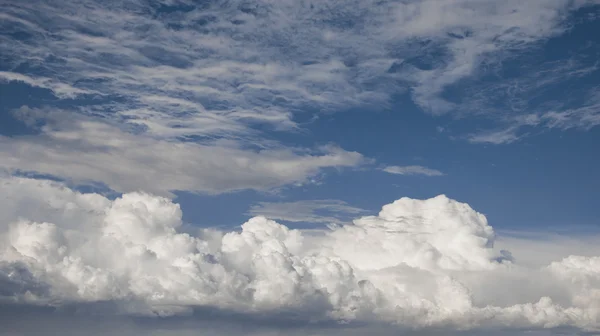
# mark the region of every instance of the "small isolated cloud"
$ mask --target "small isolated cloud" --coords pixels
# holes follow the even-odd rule
[[[351,217],[366,212],[366,210],[351,206],[345,202],[338,200],[302,200],[304,201],[284,202],[261,202],[253,206],[249,209],[248,214],[254,216],[264,216],[271,219],[293,222],[322,223],[337,223],[348,222]]]
[[[487,131],[473,134],[468,137],[468,141],[472,143],[485,143],[498,145],[501,144],[507,144],[512,143],[520,139],[521,136],[517,134],[518,128],[512,126],[505,129],[498,130],[492,131]]]
[[[384,171],[391,174],[406,175],[415,175],[436,176],[440,176],[445,175],[441,171],[417,165],[411,166],[387,166],[381,169]]]
[[[169,199],[138,192],[127,193],[113,200],[94,193],[80,193],[55,182],[13,177],[0,178],[0,276],[2,309],[13,311],[27,307],[36,312],[48,309],[65,312],[76,311],[78,318],[144,316],[146,323],[169,323],[169,315],[179,322],[209,316],[241,324],[276,328],[287,324],[292,332],[321,325],[328,330],[343,330],[341,323],[357,323],[361,328],[387,326],[399,332],[404,328],[417,332],[476,330],[480,328],[510,331],[567,328],[583,331],[600,331],[600,256],[563,255],[542,266],[519,264],[519,256],[495,248],[496,234],[485,217],[467,205],[441,195],[427,200],[404,198],[383,206],[378,215],[360,217],[349,223],[311,232],[294,230],[262,216],[252,218],[235,231],[201,230],[194,233],[182,228],[182,209]],[[153,321],[156,315],[168,318]]]

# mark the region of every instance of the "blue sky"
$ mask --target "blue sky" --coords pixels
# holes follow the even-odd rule
[[[331,224],[342,225],[362,216],[377,215],[383,206],[401,198],[428,199],[443,194],[484,214],[497,232],[577,233],[599,232],[600,204],[600,34],[600,2],[589,0],[516,1],[470,0],[426,1],[194,1],[190,0],[58,1],[0,1],[0,170],[2,177],[19,176],[37,180],[59,181],[73,191],[102,194],[112,200],[138,190],[180,203],[184,222],[195,228],[213,227],[233,231],[250,218],[261,214],[293,228],[323,228]]]
[[[116,39],[124,28],[101,25],[103,8],[96,8],[89,21],[33,10],[26,5],[10,4],[4,25],[2,60],[2,135],[9,136],[4,142],[37,132],[17,119],[13,111],[23,108],[61,111],[78,116],[94,116],[115,124],[129,121],[128,127],[149,128],[141,132],[160,140],[205,143],[219,139],[238,147],[266,146],[284,150],[319,152],[318,146],[335,146],[344,151],[361,153],[362,159],[336,164],[317,164],[299,173],[268,183],[259,176],[235,186],[166,186],[160,191],[178,194],[187,221],[201,225],[236,225],[248,217],[247,210],[258,202],[290,202],[332,199],[375,214],[384,203],[405,196],[425,199],[442,193],[469,203],[487,215],[497,228],[556,228],[597,227],[598,205],[593,196],[599,187],[597,150],[600,97],[598,63],[600,48],[594,32],[600,28],[597,6],[555,5],[520,23],[521,14],[505,15],[502,11],[514,10],[528,17],[527,10],[537,11],[537,6],[497,5],[494,10],[457,5],[445,16],[433,7],[396,9],[400,15],[417,15],[409,23],[391,20],[377,8],[348,8],[342,5],[285,4],[280,13],[251,2],[222,8],[214,4],[135,4],[119,13],[149,25]],[[23,171],[53,176],[58,179],[72,180],[69,170],[41,169],[26,162],[3,165],[9,171]],[[387,166],[421,166],[442,172],[440,176],[389,174],[381,169]],[[168,70],[184,71],[195,62],[199,72],[202,62],[210,62],[214,73],[190,78]],[[493,23],[486,27],[484,18],[471,23],[460,21],[467,10],[480,11]],[[106,183],[103,178],[82,172],[73,184]],[[190,120],[204,111],[214,112],[221,120]],[[188,81],[208,92],[176,86]],[[117,191],[143,190],[145,181]],[[207,40],[190,51],[188,46],[204,35]],[[285,23],[283,18],[300,8],[297,16]],[[135,67],[139,73],[125,78],[130,67]],[[134,48],[125,44],[126,38],[136,38]],[[274,20],[273,27],[264,26],[262,21]],[[154,132],[146,125],[144,119],[155,125]],[[262,76],[258,67],[271,68]],[[73,4],[71,10],[80,11],[82,6]],[[248,55],[235,54],[237,49],[246,51]],[[48,16],[44,23],[35,21]]]

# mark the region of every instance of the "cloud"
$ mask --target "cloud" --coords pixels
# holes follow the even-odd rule
[[[598,289],[600,274],[597,257],[568,256],[541,267],[523,266],[493,246],[496,235],[484,216],[465,204],[440,196],[426,200],[403,198],[383,207],[378,215],[359,218],[352,223],[309,233],[290,229],[264,217],[255,217],[244,223],[238,231],[225,232],[212,229],[191,230],[183,228],[180,207],[168,199],[144,193],[128,193],[111,200],[97,194],[76,192],[59,183],[7,176],[1,180],[0,227],[0,282],[12,284],[3,286],[2,300],[5,304],[59,307],[76,306],[79,312],[94,311],[104,316],[192,316],[203,309],[222,312],[228,316],[272,323],[280,316],[302,326],[310,325],[309,321],[384,324],[423,331],[496,328],[513,330],[564,327],[598,330]]]
[[[496,92],[508,87],[523,87],[519,81],[501,80],[502,85],[490,88],[476,81],[499,73],[503,64],[517,58],[547,39],[561,35],[569,29],[565,21],[571,13],[595,2],[560,0],[545,2],[452,0],[441,4],[437,1],[322,1],[316,2],[280,1],[218,2],[198,4],[130,0],[116,4],[93,1],[71,2],[40,1],[8,3],[4,8],[0,55],[7,65],[3,77],[50,89],[60,98],[72,98],[84,93],[94,93],[103,97],[79,106],[81,113],[99,115],[114,121],[143,125],[150,134],[168,138],[205,137],[233,138],[256,130],[258,123],[283,132],[301,129],[297,116],[316,111],[337,111],[360,106],[386,107],[394,95],[409,93],[415,103],[428,113],[485,114],[489,119],[498,117],[485,102],[501,95],[480,96],[482,86]],[[546,63],[541,72],[549,78],[581,77],[594,72],[576,61],[564,66]],[[458,99],[450,99],[447,91],[459,87]],[[507,101],[528,100],[526,92]],[[553,82],[538,79],[532,82],[540,87]],[[476,85],[462,85],[473,79]]]
[[[487,131],[470,135],[468,139],[471,143],[477,143],[502,144],[507,144],[512,143],[520,139],[522,137],[517,134],[519,127],[510,126],[510,128],[493,131]]]
[[[304,201],[284,202],[260,202],[250,207],[248,214],[254,216],[264,216],[271,219],[292,222],[321,223],[327,224],[349,222],[349,216],[354,216],[366,212],[365,210],[348,205],[347,203],[339,200],[302,200]]]
[[[572,48],[572,55],[563,59],[541,62],[539,57],[523,56],[491,67],[481,79],[474,80],[463,96],[461,107],[465,114],[478,115],[482,117],[494,116],[496,124],[489,129],[479,131],[466,137],[474,143],[509,144],[526,137],[550,130],[562,130],[573,129],[583,131],[587,131],[599,125],[600,95],[597,85],[591,78],[598,73],[598,63],[590,55],[596,54],[597,45],[577,45]],[[570,34],[576,35],[588,27],[582,26]]]
[[[587,103],[583,106],[557,111],[547,111],[541,114],[540,118],[541,122],[548,128],[565,129],[579,129],[588,130],[597,126],[600,125],[600,88],[596,88],[587,94]]]
[[[76,88],[64,83],[56,81],[50,78],[32,77],[18,73],[12,72],[0,71],[0,81],[7,82],[21,82],[29,85],[35,87],[43,88],[52,91],[54,95],[62,99],[69,98],[74,98],[80,95],[87,94],[99,94],[98,92]]]
[[[261,147],[251,149],[245,142],[219,140],[201,144],[192,142],[174,141],[137,134],[132,130],[125,130],[115,124],[59,110],[43,110],[24,107],[17,111],[17,116],[31,126],[42,125],[38,130],[40,134],[9,137],[0,137],[0,153],[7,159],[0,162],[0,167],[11,172],[33,172],[56,176],[74,183],[99,182],[118,192],[125,192],[143,190],[165,195],[178,190],[208,193],[220,193],[245,189],[270,190],[294,183],[304,183],[327,168],[355,167],[363,162],[363,157],[360,153],[346,151],[333,145],[323,146],[314,150],[288,148],[275,144],[268,143]]]
[[[1,316],[0,333],[8,335],[24,335],[57,334],[68,336],[91,335],[103,335],[132,336],[141,334],[155,336],[194,336],[199,335],[216,336],[223,335],[282,336],[286,335],[295,336],[340,336],[347,335],[354,336],[369,335],[391,336],[400,334],[414,336],[464,335],[475,336],[483,334],[494,336],[525,335],[538,336],[561,335],[582,335],[576,330],[571,329],[551,330],[513,329],[501,330],[487,329],[467,331],[433,330],[424,331],[398,327],[391,325],[362,325],[356,324],[334,325],[312,325],[300,327],[285,320],[277,326],[263,324],[237,320],[233,317],[224,318],[206,311],[201,311],[192,316],[184,317],[155,319],[106,316],[91,318],[80,314],[61,311],[36,311],[30,312],[25,308],[18,311],[4,311]]]
[[[386,172],[391,174],[408,175],[415,175],[436,176],[440,176],[445,175],[441,171],[421,166],[385,166],[382,170]]]
[[[417,39],[426,37],[414,54],[408,55],[403,60],[403,65],[410,70],[403,73],[412,83],[412,98],[422,109],[436,115],[452,112],[462,114],[466,112],[478,113],[465,107],[474,97],[468,94],[471,88],[478,90],[478,85],[457,88],[469,80],[476,81],[487,74],[498,75],[494,71],[506,61],[520,56],[523,51],[529,48],[535,48],[535,44],[563,33],[567,30],[562,21],[568,12],[593,3],[560,1],[534,5],[511,1],[506,1],[500,4],[492,1],[447,1],[440,5],[438,1],[423,1],[403,3],[395,3],[390,10],[391,19],[387,22],[388,36],[400,31],[396,38],[409,36]],[[465,94],[462,100],[449,99],[448,89]]]
[[[461,335],[476,336],[484,333],[491,336],[527,335],[534,336],[567,335],[586,335],[572,329],[548,330],[520,329],[482,329],[465,331],[435,330],[415,330],[388,325],[364,325],[350,324],[333,326],[329,325],[316,325],[300,327],[282,323],[277,327],[265,325],[251,325],[247,321],[241,322],[233,318],[221,320],[213,314],[201,315],[202,312],[194,316],[151,320],[142,318],[106,317],[87,318],[81,314],[62,312],[30,312],[23,309],[17,312],[13,311],[3,312],[0,333],[11,335],[24,335],[57,334],[68,336],[91,335],[101,335],[132,336],[141,334],[155,336],[194,336],[198,335],[217,336],[223,335],[282,336],[286,335],[295,336],[341,336],[346,335],[355,336],[370,335],[391,336],[399,334],[413,336],[433,336],[448,335],[452,336]],[[35,323],[30,322],[35,319]]]
[[[467,139],[473,143],[509,144],[519,140],[531,134],[525,130],[534,127],[540,128],[543,130],[551,130],[556,129],[560,130],[577,129],[586,131],[591,129],[600,125],[600,90],[596,88],[586,93],[586,103],[582,106],[561,109],[557,108],[553,110],[544,109],[537,112],[507,117],[503,122],[505,127],[494,130],[489,130],[471,134]],[[556,104],[553,100],[549,105]],[[557,102],[556,106],[561,106]]]
[[[560,231],[554,232],[549,229],[542,231],[501,231],[498,235],[497,243],[507,250],[510,251],[520,265],[525,265],[535,267],[542,267],[571,254],[588,257],[592,257],[600,255],[600,247],[597,246],[596,242],[599,237],[597,232],[593,229],[573,233],[573,229],[568,232]]]

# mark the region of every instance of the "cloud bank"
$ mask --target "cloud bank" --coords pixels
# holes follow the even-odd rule
[[[263,217],[250,218],[238,231],[225,232],[211,229],[193,229],[182,225],[180,207],[168,199],[144,193],[126,193],[112,201],[98,194],[75,192],[60,183],[7,176],[0,181],[0,278],[2,303],[15,307],[26,305],[58,307],[75,306],[122,316],[175,316],[192,314],[199,309],[226,311],[239,316],[278,316],[295,321],[383,323],[411,329],[445,328],[455,330],[478,328],[538,328],[571,327],[590,330],[600,330],[600,257],[568,256],[541,267],[522,266],[509,253],[494,247],[495,233],[484,216],[465,204],[440,196],[426,200],[403,198],[384,206],[378,215],[358,218],[353,223],[310,232],[294,230]]]

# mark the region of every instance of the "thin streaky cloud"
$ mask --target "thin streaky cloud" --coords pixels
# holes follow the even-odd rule
[[[409,166],[387,166],[381,169],[383,171],[391,174],[404,175],[415,175],[436,176],[442,176],[446,174],[438,170],[422,166],[414,165]]]
[[[346,151],[334,145],[323,146],[310,150],[273,145],[263,148],[250,148],[239,141],[220,140],[204,143],[173,141],[125,132],[115,124],[57,109],[34,109],[23,107],[17,111],[18,117],[28,124],[44,123],[35,136],[0,137],[0,153],[7,159],[0,161],[0,167],[11,172],[34,172],[59,177],[75,183],[102,182],[113,190],[119,192],[142,190],[162,195],[171,195],[175,191],[187,191],[214,194],[250,189],[266,191],[293,184],[308,183],[325,168],[359,167],[365,160],[361,153]]]
[[[334,223],[342,223],[347,222],[358,214],[362,214],[367,212],[366,210],[352,206],[343,201],[330,199],[328,200],[305,200],[289,202],[260,202],[250,207],[247,214],[253,216],[264,216],[271,219],[292,222],[321,223],[327,224]]]
[[[365,105],[386,106],[393,95],[408,92],[421,109],[431,114],[458,113],[478,113],[487,109],[471,109],[445,98],[444,90],[461,80],[477,77],[538,42],[561,34],[569,30],[562,21],[568,14],[594,2],[561,0],[546,2],[452,0],[441,3],[437,1],[400,2],[390,1],[325,1],[309,4],[288,0],[275,2],[253,1],[242,4],[219,1],[188,10],[160,12],[161,3],[154,7],[143,1],[131,0],[117,3],[92,1],[51,3],[44,1],[9,3],[4,8],[5,35],[0,36],[4,47],[0,52],[8,68],[14,70],[24,63],[32,64],[35,74],[22,70],[21,77],[31,85],[48,88],[63,98],[90,91],[120,99],[109,108],[116,113],[106,113],[107,105],[99,103],[82,112],[120,119],[145,126],[148,132],[164,137],[201,136],[232,137],[257,123],[270,125],[279,130],[293,130],[298,128],[293,116],[300,111],[335,111]],[[564,66],[548,66],[552,76],[585,76],[594,70],[584,71],[573,62]],[[26,34],[28,38],[16,42],[12,36]],[[38,76],[52,80],[29,80]],[[489,118],[496,118],[496,113],[486,113]]]

